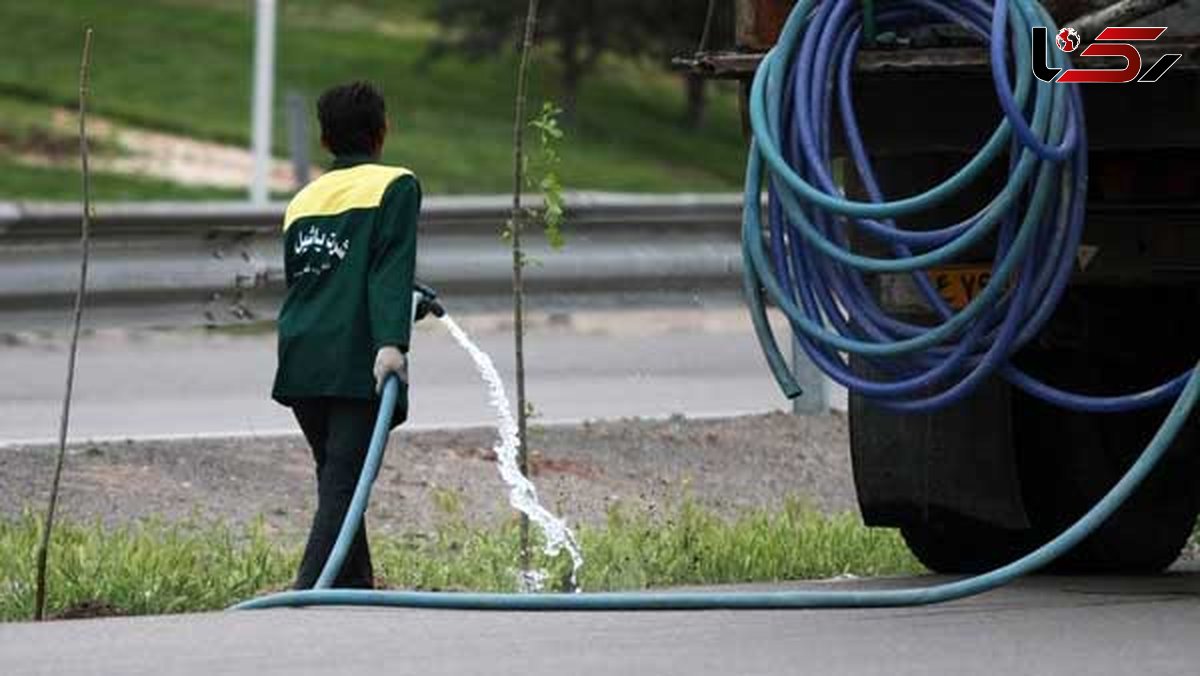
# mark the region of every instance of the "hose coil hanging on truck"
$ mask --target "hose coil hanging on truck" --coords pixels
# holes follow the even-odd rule
[[[813,7],[811,2],[798,3],[775,47],[759,68],[750,93],[750,118],[754,138],[747,171],[744,226],[745,288],[759,340],[774,376],[789,398],[800,393],[765,316],[768,299],[784,311],[805,353],[833,380],[895,411],[931,411],[959,400],[996,372],[1032,396],[1078,411],[1117,412],[1164,404],[1181,393],[1190,371],[1146,391],[1116,396],[1088,396],[1057,389],[1015,368],[1008,359],[1038,334],[1056,307],[1070,278],[1083,229],[1087,187],[1087,141],[1079,85],[1048,84],[1033,79],[1029,60],[1031,27],[1054,22],[1037,2],[999,0],[991,7],[979,0],[909,0],[885,5],[877,17],[882,25],[894,27],[920,23],[930,16],[959,24],[990,44],[991,70],[1003,116],[980,150],[947,180],[918,195],[889,200],[881,190],[859,130],[851,96],[851,69],[862,38],[861,13],[854,0],[840,0]],[[951,309],[935,290],[924,271],[955,259],[995,235],[992,282],[959,312]],[[1008,179],[988,203],[964,220],[931,230],[904,229],[901,219],[945,204],[995,162],[1008,163]],[[941,323],[925,327],[890,316],[877,303],[863,276],[878,273],[907,273]],[[850,165],[870,199],[856,202],[844,198],[831,170],[833,112],[836,106]],[[852,229],[888,248],[893,256],[879,259],[856,253],[851,246]],[[873,380],[852,371],[847,355],[857,355],[887,377]],[[764,235],[759,195],[765,177],[769,188],[768,226]],[[1053,49],[1056,66],[1070,67],[1063,53]],[[1009,80],[1009,46],[1016,82]]]

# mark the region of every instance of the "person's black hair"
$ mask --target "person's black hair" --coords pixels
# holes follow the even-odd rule
[[[375,153],[386,129],[386,115],[384,98],[372,84],[364,81],[356,81],[330,88],[321,95],[317,103],[317,109],[323,142],[334,155],[363,155]]]

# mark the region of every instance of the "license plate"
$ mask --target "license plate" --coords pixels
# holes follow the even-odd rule
[[[932,269],[927,273],[931,281],[941,297],[953,308],[960,310],[982,292],[991,279],[991,267],[984,265],[951,265]]]

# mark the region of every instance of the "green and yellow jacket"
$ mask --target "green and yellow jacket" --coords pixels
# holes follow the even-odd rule
[[[422,191],[416,176],[406,169],[378,164],[368,157],[338,157],[331,170],[302,189],[288,205],[284,225],[284,257],[287,292],[278,320],[278,364],[272,396],[286,406],[298,399],[319,397],[376,398],[372,369],[377,349],[392,344],[406,354],[409,348],[416,249],[416,231]],[[396,422],[407,412],[407,394],[403,388]]]

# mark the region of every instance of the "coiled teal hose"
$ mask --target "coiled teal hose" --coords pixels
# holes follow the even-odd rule
[[[1030,306],[1031,288],[1046,290],[1060,281],[1062,251],[1071,249],[1070,222],[1079,205],[1087,166],[1078,159],[1086,151],[1078,99],[1066,91],[1030,82],[1028,39],[1030,21],[1047,19],[1046,11],[1030,0],[1016,0],[1011,12],[1005,0],[997,1],[990,33],[986,29],[986,6],[979,0],[911,0],[879,14],[880,23],[913,19],[915,10],[941,14],[975,29],[983,39],[1002,34],[1006,20],[1011,24],[1016,81],[1014,106],[1005,105],[1008,116],[1032,106],[1032,123],[1002,121],[984,148],[951,179],[920,196],[893,201],[851,202],[821,191],[792,170],[783,143],[780,108],[800,40],[819,40],[807,27],[812,18],[831,19],[822,31],[841,31],[855,49],[862,22],[856,0],[833,0],[814,12],[812,0],[799,1],[777,45],[758,68],[751,94],[751,116],[756,138],[747,171],[747,215],[744,234],[747,300],[769,364],[789,396],[799,393],[765,319],[766,297],[781,305],[801,332],[821,344],[817,354],[828,356],[830,350],[880,357],[921,354],[938,379],[956,370],[932,362],[997,367],[998,357],[945,348],[949,340],[967,335],[974,342],[1003,340],[1015,345],[1022,334],[1014,320],[994,314],[995,306],[1015,306],[1013,316],[1032,314],[1035,325],[1053,302]],[[640,592],[525,594],[355,590],[330,589],[364,513],[386,442],[399,381],[389,377],[364,469],[335,546],[315,589],[284,592],[242,602],[235,609],[330,605],[524,611],[592,611],[851,608],[925,605],[958,599],[991,590],[1044,566],[1090,535],[1131,495],[1169,448],[1200,400],[1199,365],[1154,394],[1157,401],[1179,392],[1176,401],[1157,433],[1118,483],[1076,523],[1045,545],[1009,564],[985,574],[946,583],[907,589],[750,592]],[[807,244],[842,264],[868,271],[913,271],[949,259],[982,239],[999,224],[1002,256],[994,274],[1002,280],[1014,273],[1024,280],[1014,298],[1003,299],[1004,284],[990,284],[983,296],[936,328],[918,331],[902,328],[891,338],[830,332],[808,312],[829,298],[800,293],[775,279],[763,242],[757,206],[765,163],[778,183],[774,195],[793,220],[797,235]],[[807,220],[813,209],[860,220],[867,227],[895,231],[890,220],[949,199],[998,156],[1012,139],[1013,127],[1028,151],[1015,146],[1010,182],[976,218],[947,229],[943,240],[911,243],[926,250],[913,256],[907,243],[898,245],[899,259],[869,259],[848,251]],[[1021,222],[1005,221],[1006,213],[1028,192],[1031,201]],[[1029,252],[1055,254],[1038,276]],[[1044,218],[1058,223],[1057,233],[1038,228]],[[804,264],[777,258],[776,265]],[[1069,156],[1075,164],[1059,166]]]
[[[860,133],[852,96],[852,67],[861,37],[859,0],[829,0],[818,5],[801,4],[786,23],[778,45],[756,74],[749,98],[754,144],[747,167],[743,234],[744,286],[756,332],[772,373],[787,397],[801,393],[774,337],[765,309],[768,301],[783,311],[803,352],[832,379],[878,405],[897,411],[932,411],[962,399],[995,374],[1033,396],[1068,409],[1091,412],[1122,412],[1164,404],[1179,394],[1190,370],[1146,391],[1110,396],[1093,396],[1063,391],[1015,368],[1009,359],[1036,336],[1051,316],[1070,279],[1083,230],[1087,188],[1087,138],[1079,86],[1042,83],[1030,75],[1031,27],[1054,25],[1044,8],[1030,0],[895,0],[881,7],[880,21],[895,28],[939,19],[956,22],[990,45],[992,78],[1003,115],[981,148],[945,181],[917,195],[897,199],[885,196]],[[991,282],[960,311],[954,312],[939,296],[924,271],[961,260],[995,239]],[[901,219],[946,204],[997,162],[1007,162],[1008,176],[988,202],[963,221],[931,230],[905,227]],[[880,273],[907,274],[940,322],[921,326],[889,315],[878,305],[868,277]],[[833,131],[841,129],[841,143],[867,197],[848,200],[832,175]],[[887,257],[871,257],[855,251],[850,233],[857,233],[890,251]],[[765,181],[771,196],[765,229],[758,198]],[[1070,67],[1061,50],[1049,49],[1057,67]],[[851,368],[850,354],[872,369]]]

